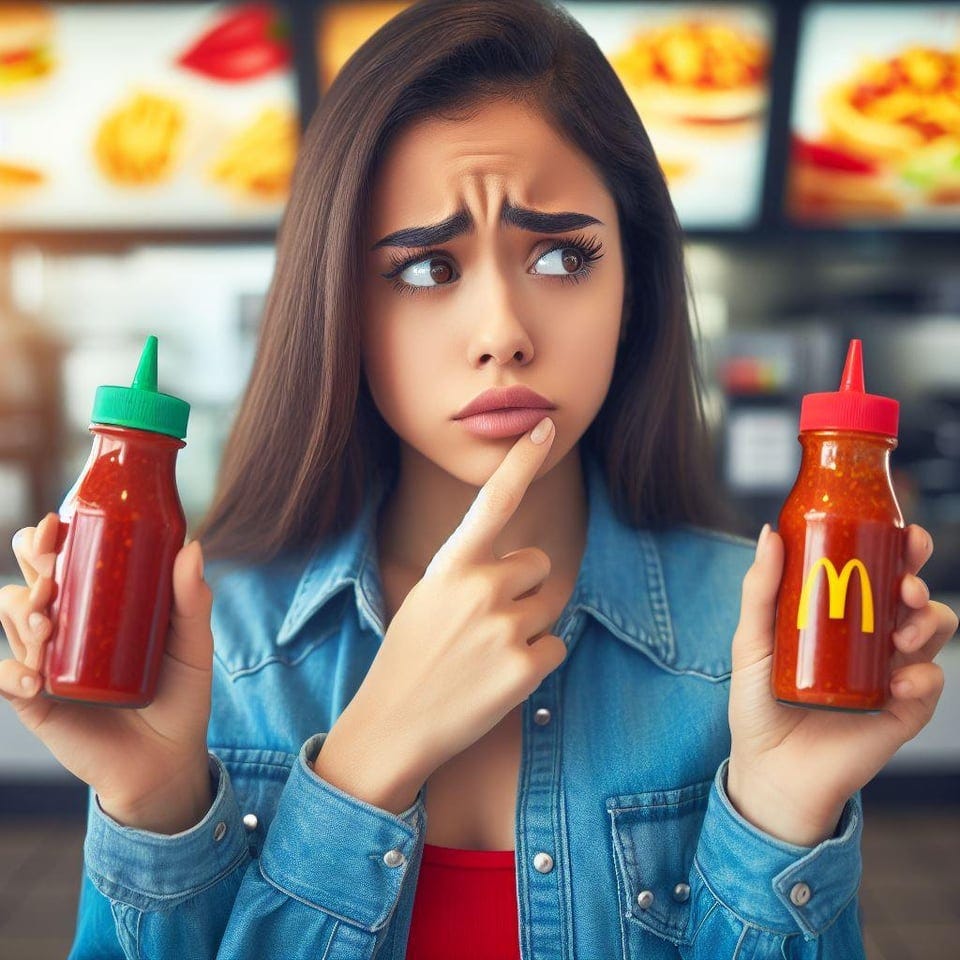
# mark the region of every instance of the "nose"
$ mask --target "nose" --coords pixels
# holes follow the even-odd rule
[[[478,319],[474,322],[469,344],[469,355],[473,365],[484,365],[492,361],[499,366],[513,361],[525,365],[533,359],[533,344],[527,327],[520,319],[518,312],[510,303],[505,285],[500,287],[501,292],[498,297],[495,292],[497,285],[492,283],[487,289],[488,293],[481,303],[473,304]]]

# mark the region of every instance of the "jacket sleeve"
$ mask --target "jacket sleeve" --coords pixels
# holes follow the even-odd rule
[[[259,858],[252,855],[228,771],[213,751],[209,757],[216,798],[202,822],[179,834],[165,835],[120,825],[103,812],[91,790],[84,853],[84,874],[74,943],[68,960],[146,960],[176,957],[224,960],[239,958],[356,960],[373,957],[383,943],[403,889],[412,895],[425,831],[425,785],[410,808],[397,816],[346,793],[318,776],[306,763],[315,758],[327,734],[313,735],[303,744],[282,791]],[[413,896],[406,896],[403,908],[410,913]]]
[[[794,845],[762,831],[736,812],[725,790],[729,756],[720,765],[712,785],[690,876],[690,934],[679,950],[684,960],[716,960],[745,956],[760,960],[806,960],[841,957],[845,960],[864,960],[857,896],[862,872],[860,845],[863,818],[860,790],[845,803],[835,834],[813,847]]]

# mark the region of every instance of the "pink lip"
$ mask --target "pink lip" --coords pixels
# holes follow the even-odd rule
[[[553,409],[554,405],[547,399],[529,388],[518,384],[507,387],[490,388],[482,392],[456,414],[454,419],[460,419],[495,410],[526,408]]]
[[[549,412],[543,408],[514,408],[493,410],[458,419],[470,432],[477,436],[492,439],[500,439],[518,435],[532,429]]]

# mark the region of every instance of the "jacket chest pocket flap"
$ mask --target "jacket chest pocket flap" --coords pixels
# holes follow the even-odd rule
[[[210,748],[220,757],[227,769],[244,822],[251,856],[258,857],[293,764],[297,759],[296,755],[280,751],[240,748]]]
[[[624,960],[637,960],[649,954],[648,931],[677,944],[689,942],[690,900],[689,878],[712,784],[711,778],[678,788],[609,797],[605,804],[611,821],[614,860],[619,893]]]

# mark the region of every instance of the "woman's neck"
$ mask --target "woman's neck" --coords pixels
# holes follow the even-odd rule
[[[402,568],[420,577],[436,553],[458,525],[478,494],[478,488],[457,479],[425,457],[401,443],[401,461],[397,482],[385,499],[378,518],[377,535],[380,563]],[[514,550],[534,546],[544,550],[552,561],[551,577],[575,579],[585,549],[588,513],[587,497],[578,445],[574,448],[547,473],[530,484],[519,506],[494,543],[494,554],[499,557]]]

